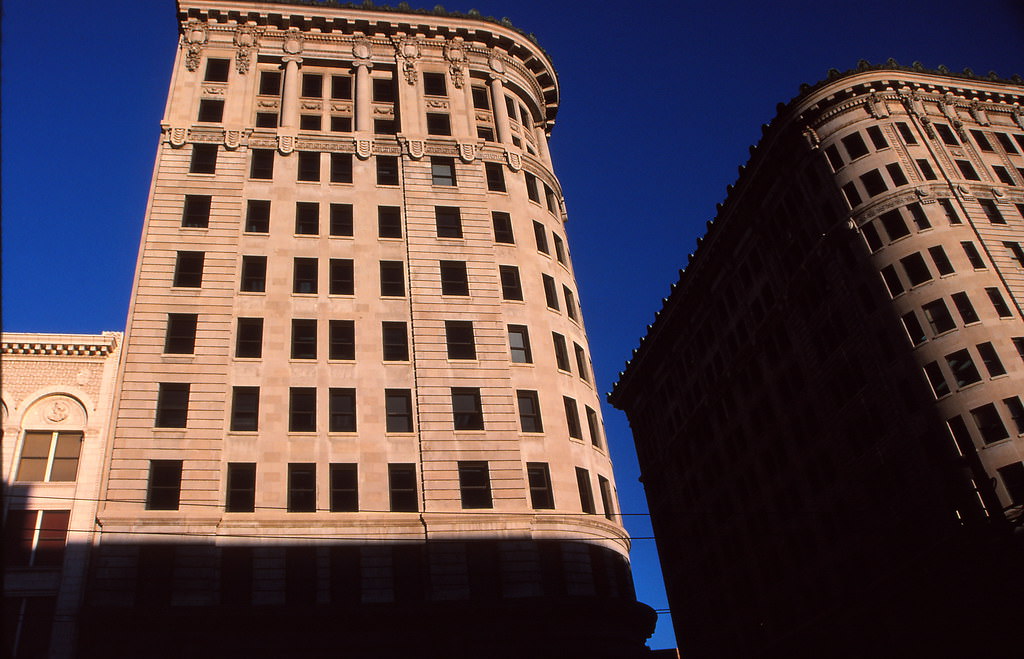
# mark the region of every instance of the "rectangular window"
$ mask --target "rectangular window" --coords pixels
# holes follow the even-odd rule
[[[418,497],[417,493],[415,465],[408,463],[388,464],[390,503],[391,512],[416,512],[418,508]]]
[[[411,399],[411,393],[409,389],[385,389],[386,431],[404,433],[413,431]]]
[[[315,202],[296,202],[295,233],[301,235],[317,235],[319,232],[319,204]]]
[[[439,186],[456,186],[457,182],[454,158],[448,157],[430,157],[431,169],[432,185]]]
[[[976,367],[967,349],[963,349],[947,355],[945,357],[958,389],[981,380],[981,376]]]
[[[314,319],[292,319],[291,354],[291,359],[316,359],[317,353],[317,321]]]
[[[320,168],[321,160],[319,152],[300,151],[298,154],[298,164],[297,177],[298,181],[316,182],[320,181]]]
[[[398,125],[396,119],[373,119],[373,130],[374,134],[383,135],[395,135],[398,131]]]
[[[857,131],[840,139],[847,152],[851,161],[863,156],[869,152],[864,140]]]
[[[917,140],[908,124],[901,122],[897,122],[895,125],[905,143],[909,145],[919,144]]]
[[[876,126],[868,126],[867,132],[876,150],[888,148],[888,144],[880,127]]]
[[[150,510],[179,510],[183,462],[180,460],[150,460],[149,476],[145,509]]]
[[[165,338],[164,353],[171,354],[194,354],[198,318],[198,314],[183,314],[174,313],[168,314]]]
[[[881,269],[880,272],[886,285],[891,297],[895,298],[898,295],[904,292],[904,288],[892,264]]]
[[[358,468],[356,463],[331,463],[330,468],[330,512],[358,512],[359,508],[358,495]]]
[[[278,115],[274,112],[257,112],[255,118],[255,128],[276,128],[278,124]]]
[[[187,423],[187,417],[190,387],[189,383],[159,383],[154,427],[173,428],[185,428]]]
[[[270,201],[264,200],[248,200],[247,207],[245,231],[249,233],[269,233],[270,209]]]
[[[987,218],[991,224],[1000,224],[1005,225],[1006,221],[994,201],[987,199],[979,199],[978,201]]]
[[[271,149],[251,149],[250,178],[257,179],[264,179],[268,180],[273,178],[275,150]]]
[[[458,461],[458,468],[461,502],[463,509],[488,509],[493,507],[488,464],[486,461]]]
[[[547,210],[553,214],[558,214],[559,208],[559,203],[552,189],[545,184],[544,187],[545,198]]]
[[[523,433],[539,433],[543,432],[543,427],[537,391],[525,390],[516,390],[521,428]]]
[[[950,225],[955,225],[962,224],[962,221],[955,209],[951,200],[947,198],[939,198],[938,202],[942,208]]]
[[[323,94],[323,76],[320,74],[305,73],[301,75],[301,96],[305,98],[322,98]]]
[[[344,75],[333,75],[331,78],[331,99],[336,100],[352,100],[352,77]]]
[[[356,405],[356,388],[337,388],[331,387],[329,391],[329,432],[356,432],[357,428]]]
[[[352,155],[347,153],[335,153],[330,153],[330,181],[333,183],[353,183],[353,164]]]
[[[567,348],[567,343],[564,336],[556,332],[552,332],[552,336],[557,368],[562,371],[571,372],[570,363]]]
[[[439,206],[434,207],[437,236],[439,238],[462,238],[463,236],[460,211],[459,207]]]
[[[189,173],[195,173],[214,174],[216,171],[216,167],[218,152],[218,146],[215,144],[193,144],[193,148],[191,156]]]
[[[998,165],[994,165],[993,170],[1000,182],[1010,186],[1016,186],[1016,183],[1006,168]]]
[[[484,430],[484,423],[480,392],[479,388],[456,387],[451,389],[454,430]]]
[[[1006,371],[992,343],[986,342],[976,346],[988,373],[990,377],[1005,375]]]
[[[529,200],[538,203],[540,202],[540,196],[538,186],[537,177],[529,172],[525,172],[525,181]]]
[[[985,443],[992,443],[1007,438],[1009,435],[1003,422],[994,404],[990,403],[971,410],[971,414],[977,427]]]
[[[957,292],[951,296],[958,311],[962,318],[965,325],[970,323],[979,322],[979,318],[966,292]]]
[[[1024,361],[1024,337],[1013,337],[1012,340],[1014,346],[1017,351],[1019,357]]]
[[[567,257],[563,240],[557,235],[553,234],[554,247],[557,261],[565,266],[567,263]]]
[[[852,208],[862,203],[862,199],[853,181],[850,181],[842,186],[842,190]]]
[[[941,334],[948,331],[955,329],[956,325],[944,301],[940,298],[923,305],[922,310],[928,323],[935,335]]]
[[[547,307],[557,311],[559,307],[556,284],[553,278],[546,274],[542,275],[543,281],[543,286],[545,293],[546,303]]]
[[[902,316],[902,321],[909,338],[914,346],[920,345],[926,340],[926,336],[922,327],[915,313],[912,311]]]
[[[600,448],[602,444],[601,439],[601,424],[597,412],[588,406],[585,406],[585,411],[587,419],[590,438],[593,446]]]
[[[318,259],[314,258],[307,258],[297,257],[294,259],[293,272],[293,293],[298,294],[316,294],[318,290]]]
[[[489,94],[488,89],[484,87],[473,86],[471,89],[473,109],[490,110]]]
[[[226,512],[255,512],[256,463],[228,463],[227,470],[227,476],[225,508]]]
[[[447,96],[446,81],[445,73],[430,72],[423,72],[423,82],[424,94],[434,96]]]
[[[208,228],[211,211],[212,196],[208,195],[185,195],[184,200],[183,212],[181,226],[188,228]]]
[[[354,295],[354,268],[352,259],[337,259],[331,258],[329,264],[329,293],[332,295]]]
[[[492,211],[492,220],[494,235],[494,239],[496,243],[511,244],[515,243],[510,213],[496,211]]]
[[[66,545],[70,511],[62,510],[39,511],[35,510],[9,509],[4,526],[5,565],[9,567],[53,567],[62,565]],[[18,657],[46,656],[45,652],[38,654],[27,650],[33,645],[32,641],[40,642],[39,638],[27,639],[22,637],[16,651],[3,656]],[[5,599],[5,613],[15,617],[19,615],[20,604],[16,599]],[[28,620],[26,615],[25,624],[20,631],[22,635],[36,631],[28,629],[32,622],[39,622],[42,627],[43,620]],[[12,631],[5,628],[8,650],[14,640]],[[37,630],[49,640],[50,622],[46,621],[45,630]]]
[[[237,326],[235,358],[262,358],[263,330],[264,322],[262,318],[238,318]]]
[[[76,479],[83,436],[80,432],[25,431],[17,474],[15,480],[19,482],[72,482]]]
[[[948,125],[936,123],[934,125],[940,137],[945,144],[953,146],[956,146],[960,144],[954,133]]]
[[[343,116],[330,116],[330,132],[343,132],[352,133],[352,118]]]
[[[288,463],[288,496],[287,505],[288,512],[316,512],[316,467],[315,463]]]
[[[204,80],[206,82],[228,82],[230,59],[220,58],[211,58],[207,58]]]
[[[407,325],[406,322],[396,321],[384,321],[382,324],[382,334],[383,356],[383,361],[409,361],[409,349]]]
[[[445,328],[448,360],[476,360],[476,355],[473,325],[471,321],[445,321]]]
[[[568,433],[571,438],[582,439],[582,430],[576,401],[572,398],[563,396],[563,401],[567,424]]]
[[[891,163],[886,165],[886,171],[888,172],[891,179],[896,187],[908,184],[908,180],[900,167],[898,163]]]
[[[442,295],[468,296],[469,292],[468,277],[466,263],[463,261],[439,261],[441,290]]]
[[[1012,312],[1004,300],[998,288],[992,287],[987,287],[985,290],[998,316],[1002,318],[1012,317]]]
[[[329,320],[329,359],[334,360],[353,360],[355,356],[354,325],[354,320]]]
[[[331,237],[351,237],[353,234],[353,208],[351,204],[337,203],[330,203],[330,210],[329,229]]]
[[[1018,505],[1024,505],[1024,461],[1013,463],[997,469],[1006,490],[1013,504]],[[1018,432],[1024,433],[1024,425],[1018,424]],[[1021,147],[1024,148],[1024,142]]]
[[[956,159],[955,162],[963,177],[968,180],[972,180],[976,181],[981,180],[973,166],[969,161]]]
[[[200,99],[197,120],[197,122],[206,123],[219,123],[223,120],[224,102],[222,99],[204,99]]]
[[[1018,151],[1009,135],[1004,133],[993,133],[1005,151],[1011,154],[1017,154]],[[1015,136],[1019,138],[1021,136]]]
[[[971,133],[980,150],[986,152],[993,152],[994,150],[990,142],[982,131],[978,130],[970,130]]]
[[[514,266],[506,265],[500,265],[499,269],[503,300],[523,300],[521,284],[518,267]]]
[[[1003,399],[1003,403],[1007,406],[1008,410],[1013,421],[1013,426],[1018,434],[1024,433],[1024,404],[1019,396]]]
[[[527,325],[509,325],[507,326],[511,353],[511,361],[514,363],[532,363],[532,356]]]
[[[403,238],[401,208],[397,206],[378,206],[378,237],[383,238]]]
[[[503,166],[499,163],[486,162],[485,165],[485,171],[487,187],[488,191],[502,192],[506,192],[506,187],[505,183]]]
[[[938,363],[933,361],[924,366],[925,373],[936,399],[940,398],[951,392]]]
[[[372,99],[374,102],[391,103],[395,102],[395,90],[392,78],[372,78]]]
[[[540,222],[534,221],[533,225],[537,250],[545,254],[549,254],[549,251],[545,227]]]
[[[613,504],[613,498],[610,483],[608,479],[602,476],[598,475],[599,489],[605,517],[609,520],[615,521],[615,514]]]
[[[931,280],[933,278],[922,256],[919,252],[914,253],[899,260],[906,273],[911,286],[916,286]]]
[[[280,95],[282,75],[280,71],[260,71],[259,92],[260,95]]]
[[[575,297],[573,293],[568,287],[563,285],[562,287],[566,310],[568,317],[572,320],[578,320],[577,305],[576,307]]]
[[[986,267],[983,259],[975,245],[972,241],[960,241],[966,256],[974,269],[985,269]]]
[[[927,180],[937,180],[937,176],[929,161],[926,159],[917,159],[916,162],[923,176]]]
[[[907,207],[911,214],[914,223],[919,231],[931,228],[931,225],[924,210],[921,205],[915,202],[908,205]]]
[[[573,343],[577,367],[577,371],[581,379],[587,382],[589,382],[586,354],[583,348],[578,343]]]
[[[879,218],[890,240],[894,241],[910,234],[910,232],[899,210],[892,210],[881,215]]]
[[[397,186],[399,183],[398,159],[394,156],[376,156],[376,173],[377,185]]]
[[[837,147],[833,144],[825,148],[824,152],[830,166],[835,173],[845,165],[844,161]]]
[[[589,514],[595,514],[595,508],[590,477],[588,470],[576,466],[576,476],[581,504],[582,512]]]
[[[173,278],[173,287],[180,287],[199,288],[202,284],[205,256],[205,252],[191,251],[177,251],[175,267]]]
[[[531,504],[534,509],[554,509],[553,492],[548,463],[531,462],[533,463],[527,463],[527,473],[531,499]]]
[[[403,297],[405,294],[404,265],[402,261],[380,261],[380,296]]]
[[[308,115],[304,114],[300,116],[300,122],[299,129],[305,131],[320,131],[322,123],[322,119],[320,115]]]
[[[258,430],[260,388],[253,386],[234,386],[232,392],[232,407],[230,427],[232,431],[246,432]]]
[[[291,387],[289,391],[289,432],[316,432],[316,387]]]
[[[940,275],[946,275],[953,274],[955,271],[942,246],[940,245],[928,248],[928,251]]]
[[[428,135],[447,136],[451,136],[451,124],[449,115],[447,113],[431,112],[426,112],[426,125]]]
[[[873,197],[885,192],[888,188],[883,178],[878,170],[872,170],[859,177],[869,197]]]
[[[1019,266],[1024,267],[1024,247],[1022,247],[1020,243],[1016,242],[1004,241],[1003,246],[1008,249],[1013,257],[1017,262]]]

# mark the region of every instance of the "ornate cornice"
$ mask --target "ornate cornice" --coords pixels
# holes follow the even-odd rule
[[[53,335],[52,340],[22,340],[16,335],[12,337],[5,337],[0,344],[0,354],[12,356],[17,355],[48,356],[78,356],[105,357],[110,355],[116,348],[119,342],[119,333],[110,333],[100,337],[92,337],[82,336],[81,339],[93,339],[89,341],[65,341],[61,335]],[[34,335],[26,335],[27,338]]]

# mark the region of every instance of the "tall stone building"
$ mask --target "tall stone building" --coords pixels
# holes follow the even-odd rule
[[[557,76],[544,50],[511,26],[475,16],[294,2],[178,1],[181,37],[166,106],[130,310],[98,523],[103,533],[94,559],[82,637],[83,657],[194,654],[405,656],[628,656],[642,650],[654,613],[634,600],[627,559],[629,540],[617,513],[616,493],[565,232],[566,214],[546,143],[559,103]]]
[[[689,656],[974,656],[1005,646],[1019,630],[1024,462],[1024,89],[1020,81],[865,63],[855,70],[834,74],[781,107],[745,166],[610,396],[632,424],[680,648]]]

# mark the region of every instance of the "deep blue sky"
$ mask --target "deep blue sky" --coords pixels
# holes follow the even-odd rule
[[[777,105],[794,97],[800,83],[821,80],[831,66],[845,71],[861,59],[973,69],[977,73],[1024,74],[1024,4],[1016,0],[979,0],[970,4],[939,0],[865,0],[833,3],[816,0],[593,2],[467,0],[463,6],[448,1],[447,9],[510,17],[517,27],[535,33],[559,72],[563,101],[550,145],[568,205],[570,242],[599,385],[607,392],[714,210]],[[105,2],[8,0],[4,4],[2,56],[3,328],[8,331],[89,332],[123,329],[167,86],[178,40],[172,0],[109,0]],[[604,411],[624,513],[646,512],[629,430],[623,415],[605,405]],[[634,541],[633,563],[639,598],[658,609],[667,607],[652,541]],[[662,616],[651,647],[675,646],[668,616]],[[652,535],[645,516],[626,517],[631,532],[640,539]]]

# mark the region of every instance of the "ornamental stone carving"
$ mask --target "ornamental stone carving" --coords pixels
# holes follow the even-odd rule
[[[812,127],[808,126],[804,130],[802,134],[810,147],[813,149],[820,149],[820,138],[817,133]]]
[[[990,122],[986,111],[976,99],[970,103],[970,109],[971,115],[975,122],[983,126],[989,126]]]
[[[234,35],[233,42],[236,47],[236,69],[239,74],[244,75],[248,72],[251,62],[251,55],[258,45],[258,34],[254,28],[246,26],[242,26],[237,29]]]
[[[506,159],[509,166],[513,171],[518,172],[522,167],[522,159],[520,153],[515,153],[511,151],[506,150],[505,153]]]
[[[1019,128],[1024,129],[1024,110],[1019,106],[1015,106],[1013,116]]]
[[[187,135],[187,128],[171,128],[169,132],[169,138],[171,146],[177,148],[182,146],[186,143]]]
[[[505,65],[501,58],[496,54],[492,54],[489,58],[489,66],[492,72],[499,75],[504,74],[505,70]]]
[[[368,39],[362,38],[353,43],[352,50],[352,54],[357,64],[371,65],[370,61],[372,54],[372,44]]]
[[[416,85],[417,75],[416,65],[421,56],[419,43],[414,38],[405,38],[400,40],[395,39],[393,42],[396,52],[397,57],[401,64],[402,71],[409,85]]]
[[[58,426],[83,428],[87,422],[87,414],[85,409],[78,400],[67,394],[58,393],[43,397],[35,402],[27,409],[23,419],[23,424],[27,427],[35,427]]]
[[[459,156],[464,162],[469,163],[475,159],[476,151],[476,145],[469,143],[459,143]]]
[[[295,149],[295,136],[287,135],[278,135],[278,149],[282,155],[288,155]]]
[[[298,28],[289,28],[289,30],[283,41],[282,48],[284,52],[290,55],[297,55],[303,52],[304,46],[304,40]]]
[[[889,110],[883,99],[876,92],[872,91],[867,100],[867,107],[869,112],[873,118],[877,119],[890,116]]]
[[[202,50],[208,39],[208,34],[206,25],[196,20],[191,20],[183,26],[182,39],[187,50],[185,56],[185,64],[188,71],[196,71],[200,62]]]
[[[467,58],[466,53],[462,39],[457,37],[451,41],[447,42],[444,49],[444,57],[449,63],[449,71],[453,84],[457,89],[461,89],[464,84],[464,77],[465,63]]]
[[[424,140],[407,140],[407,149],[411,158],[418,160],[423,157],[425,150],[425,144]]]
[[[365,160],[370,157],[372,150],[372,141],[369,139],[356,139],[356,154],[360,159]]]
[[[225,133],[224,145],[229,150],[233,150],[237,149],[241,142],[242,132],[241,130],[227,130]]]

